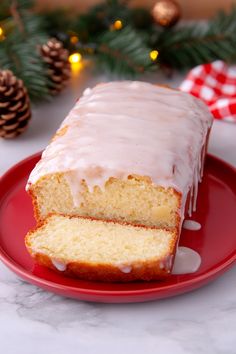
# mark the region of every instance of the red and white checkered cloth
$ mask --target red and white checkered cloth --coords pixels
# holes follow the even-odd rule
[[[190,71],[186,78],[180,86],[180,90],[187,92],[203,100],[208,105],[211,112],[216,119],[234,122],[236,123],[236,66],[228,67],[225,62],[219,60],[212,63],[197,66]]]

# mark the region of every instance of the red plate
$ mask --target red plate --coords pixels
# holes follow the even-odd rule
[[[24,189],[29,173],[39,159],[39,153],[22,161],[10,169],[0,180],[0,259],[12,270],[22,278],[47,290],[66,296],[88,301],[107,302],[114,303],[147,301],[172,296],[195,289],[207,283],[215,278],[232,266],[236,259],[236,170],[224,162],[212,156],[207,156],[204,179],[200,186],[197,212],[192,218],[202,224],[201,230],[196,232],[184,230],[181,235],[180,245],[188,246],[199,252],[202,258],[201,268],[194,274],[170,276],[168,280],[160,282],[138,282],[125,284],[117,283],[102,283],[85,281],[67,278],[44,267],[36,265],[27,253],[24,243],[24,237],[28,230],[35,225],[31,201]]]

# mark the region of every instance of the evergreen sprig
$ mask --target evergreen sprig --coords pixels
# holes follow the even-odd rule
[[[138,73],[142,73],[150,69],[152,65],[149,55],[150,50],[147,46],[141,35],[131,27],[127,26],[123,30],[117,31],[109,31],[100,36],[98,40],[97,54],[96,56],[99,64],[106,69],[121,76],[132,76]]]
[[[217,59],[228,60],[226,61],[233,60],[236,54],[236,8],[233,8],[230,14],[225,14],[224,12],[220,12],[216,17],[205,25],[198,25],[186,26],[178,29],[171,29],[157,33],[151,44],[153,47],[157,48],[160,54],[159,59],[159,63],[173,67],[171,68],[183,69],[192,67],[196,65],[213,61]]]
[[[152,68],[157,70],[159,68],[166,67],[180,70],[192,67],[199,64],[213,61],[218,59],[229,60],[236,60],[236,10],[234,7],[230,13],[221,12],[207,23],[196,23],[192,25],[187,24],[170,28],[162,28],[154,24],[148,10],[144,8],[128,8],[127,1],[111,0],[107,0],[101,4],[91,8],[87,13],[69,20],[71,15],[67,16],[55,27],[55,21],[58,17],[56,13],[46,14],[48,20],[50,16],[50,22],[54,23],[53,30],[53,34],[57,33],[60,39],[65,38],[65,34],[74,33],[78,35],[80,40],[78,44],[73,47],[68,39],[64,42],[71,51],[78,50],[85,54],[92,56],[104,69],[123,75],[131,75],[151,69],[150,63],[149,52],[154,49],[158,50],[159,55],[156,61],[152,62]],[[115,19],[120,19],[125,29],[117,31],[111,31],[111,27]]]
[[[29,10],[32,5],[32,2],[27,0],[10,1],[8,16],[4,21],[4,29],[6,33],[6,36],[4,40],[0,42],[0,69],[10,69],[18,78],[22,79],[28,91],[30,98],[35,101],[49,97],[49,92],[48,88],[49,80],[47,76],[47,72],[42,58],[38,50],[38,46],[46,41],[48,37],[47,33],[44,31],[42,23],[42,18],[30,12]]]
[[[153,23],[150,13],[146,8],[129,8],[126,0],[108,0],[91,8],[86,14],[75,16],[72,12],[61,10],[43,14],[35,14],[32,9],[34,5],[34,0],[2,0],[0,4],[0,24],[4,29],[6,39],[0,41],[0,69],[11,69],[15,75],[23,80],[32,99],[37,100],[49,97],[49,81],[46,68],[42,58],[37,48],[41,44],[46,42],[48,38],[52,36],[62,40],[70,52],[78,51],[94,60],[103,68],[124,77],[142,73],[152,69],[157,70],[163,67],[173,68],[179,70],[191,67],[218,59],[236,61],[236,7],[229,13],[221,12],[209,22],[204,24],[198,23],[191,25],[184,24],[169,29],[161,27]],[[150,61],[150,51],[156,49],[159,54],[156,61]],[[113,25],[116,19],[122,20],[122,28],[116,31]],[[75,44],[70,41],[71,35],[78,35],[79,41]]]

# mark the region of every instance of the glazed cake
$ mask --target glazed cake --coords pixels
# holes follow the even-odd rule
[[[72,222],[69,216],[85,217],[90,219],[96,235],[96,223],[94,219],[132,225],[149,228],[164,228],[164,233],[172,231],[178,235],[187,209],[190,214],[196,207],[198,184],[201,179],[208,136],[212,122],[212,118],[205,104],[198,99],[184,92],[142,82],[123,81],[101,84],[92,89],[87,89],[64,121],[29,177],[27,189],[32,198],[37,221],[50,226],[52,219],[47,217],[52,213],[62,215]],[[37,253],[31,240],[27,244],[32,255],[36,257]],[[174,254],[173,242],[169,241],[169,257]],[[169,266],[168,273],[171,268],[171,261]]]
[[[179,91],[146,83],[124,81],[126,82],[113,82],[99,85],[92,89],[87,89],[62,124],[52,141],[43,153],[41,159],[32,172],[26,188],[32,197],[37,220],[42,220],[51,212],[72,215],[87,216],[150,226],[174,227],[179,225],[183,216],[188,193],[192,192],[189,204],[190,212],[196,208],[196,203],[198,184],[201,178],[207,135],[212,122],[212,118],[205,104],[196,98]]]

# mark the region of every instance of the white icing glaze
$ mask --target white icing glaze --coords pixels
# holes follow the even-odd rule
[[[51,260],[53,265],[54,265],[57,270],[61,271],[65,271],[66,269],[66,264],[54,259]]]
[[[181,216],[183,219],[186,197],[191,187],[193,196],[190,205],[190,213],[196,207],[197,185],[201,178],[202,165],[201,152],[204,148],[205,139],[212,122],[212,118],[205,104],[196,98],[183,92],[136,81],[109,82],[99,85],[92,89],[86,89],[80,100],[76,104],[60,127],[66,127],[64,135],[59,136],[51,142],[43,153],[42,158],[31,173],[27,187],[37,182],[39,178],[47,174],[59,172],[64,172],[71,189],[75,205],[79,205],[81,201],[81,180],[85,180],[91,192],[96,184],[102,189],[106,181],[111,177],[126,179],[128,175],[133,174],[151,177],[153,183],[166,187],[173,187],[182,194]]]
[[[172,271],[172,274],[184,274],[193,273],[197,271],[200,266],[201,262],[201,258],[199,254],[195,251],[190,248],[181,246],[177,248],[177,250],[176,254]]]
[[[183,224],[183,228],[189,230],[196,231],[201,229],[201,224],[193,220],[185,220]]]
[[[132,269],[132,267],[127,265],[119,265],[118,268],[124,273],[130,273]]]

